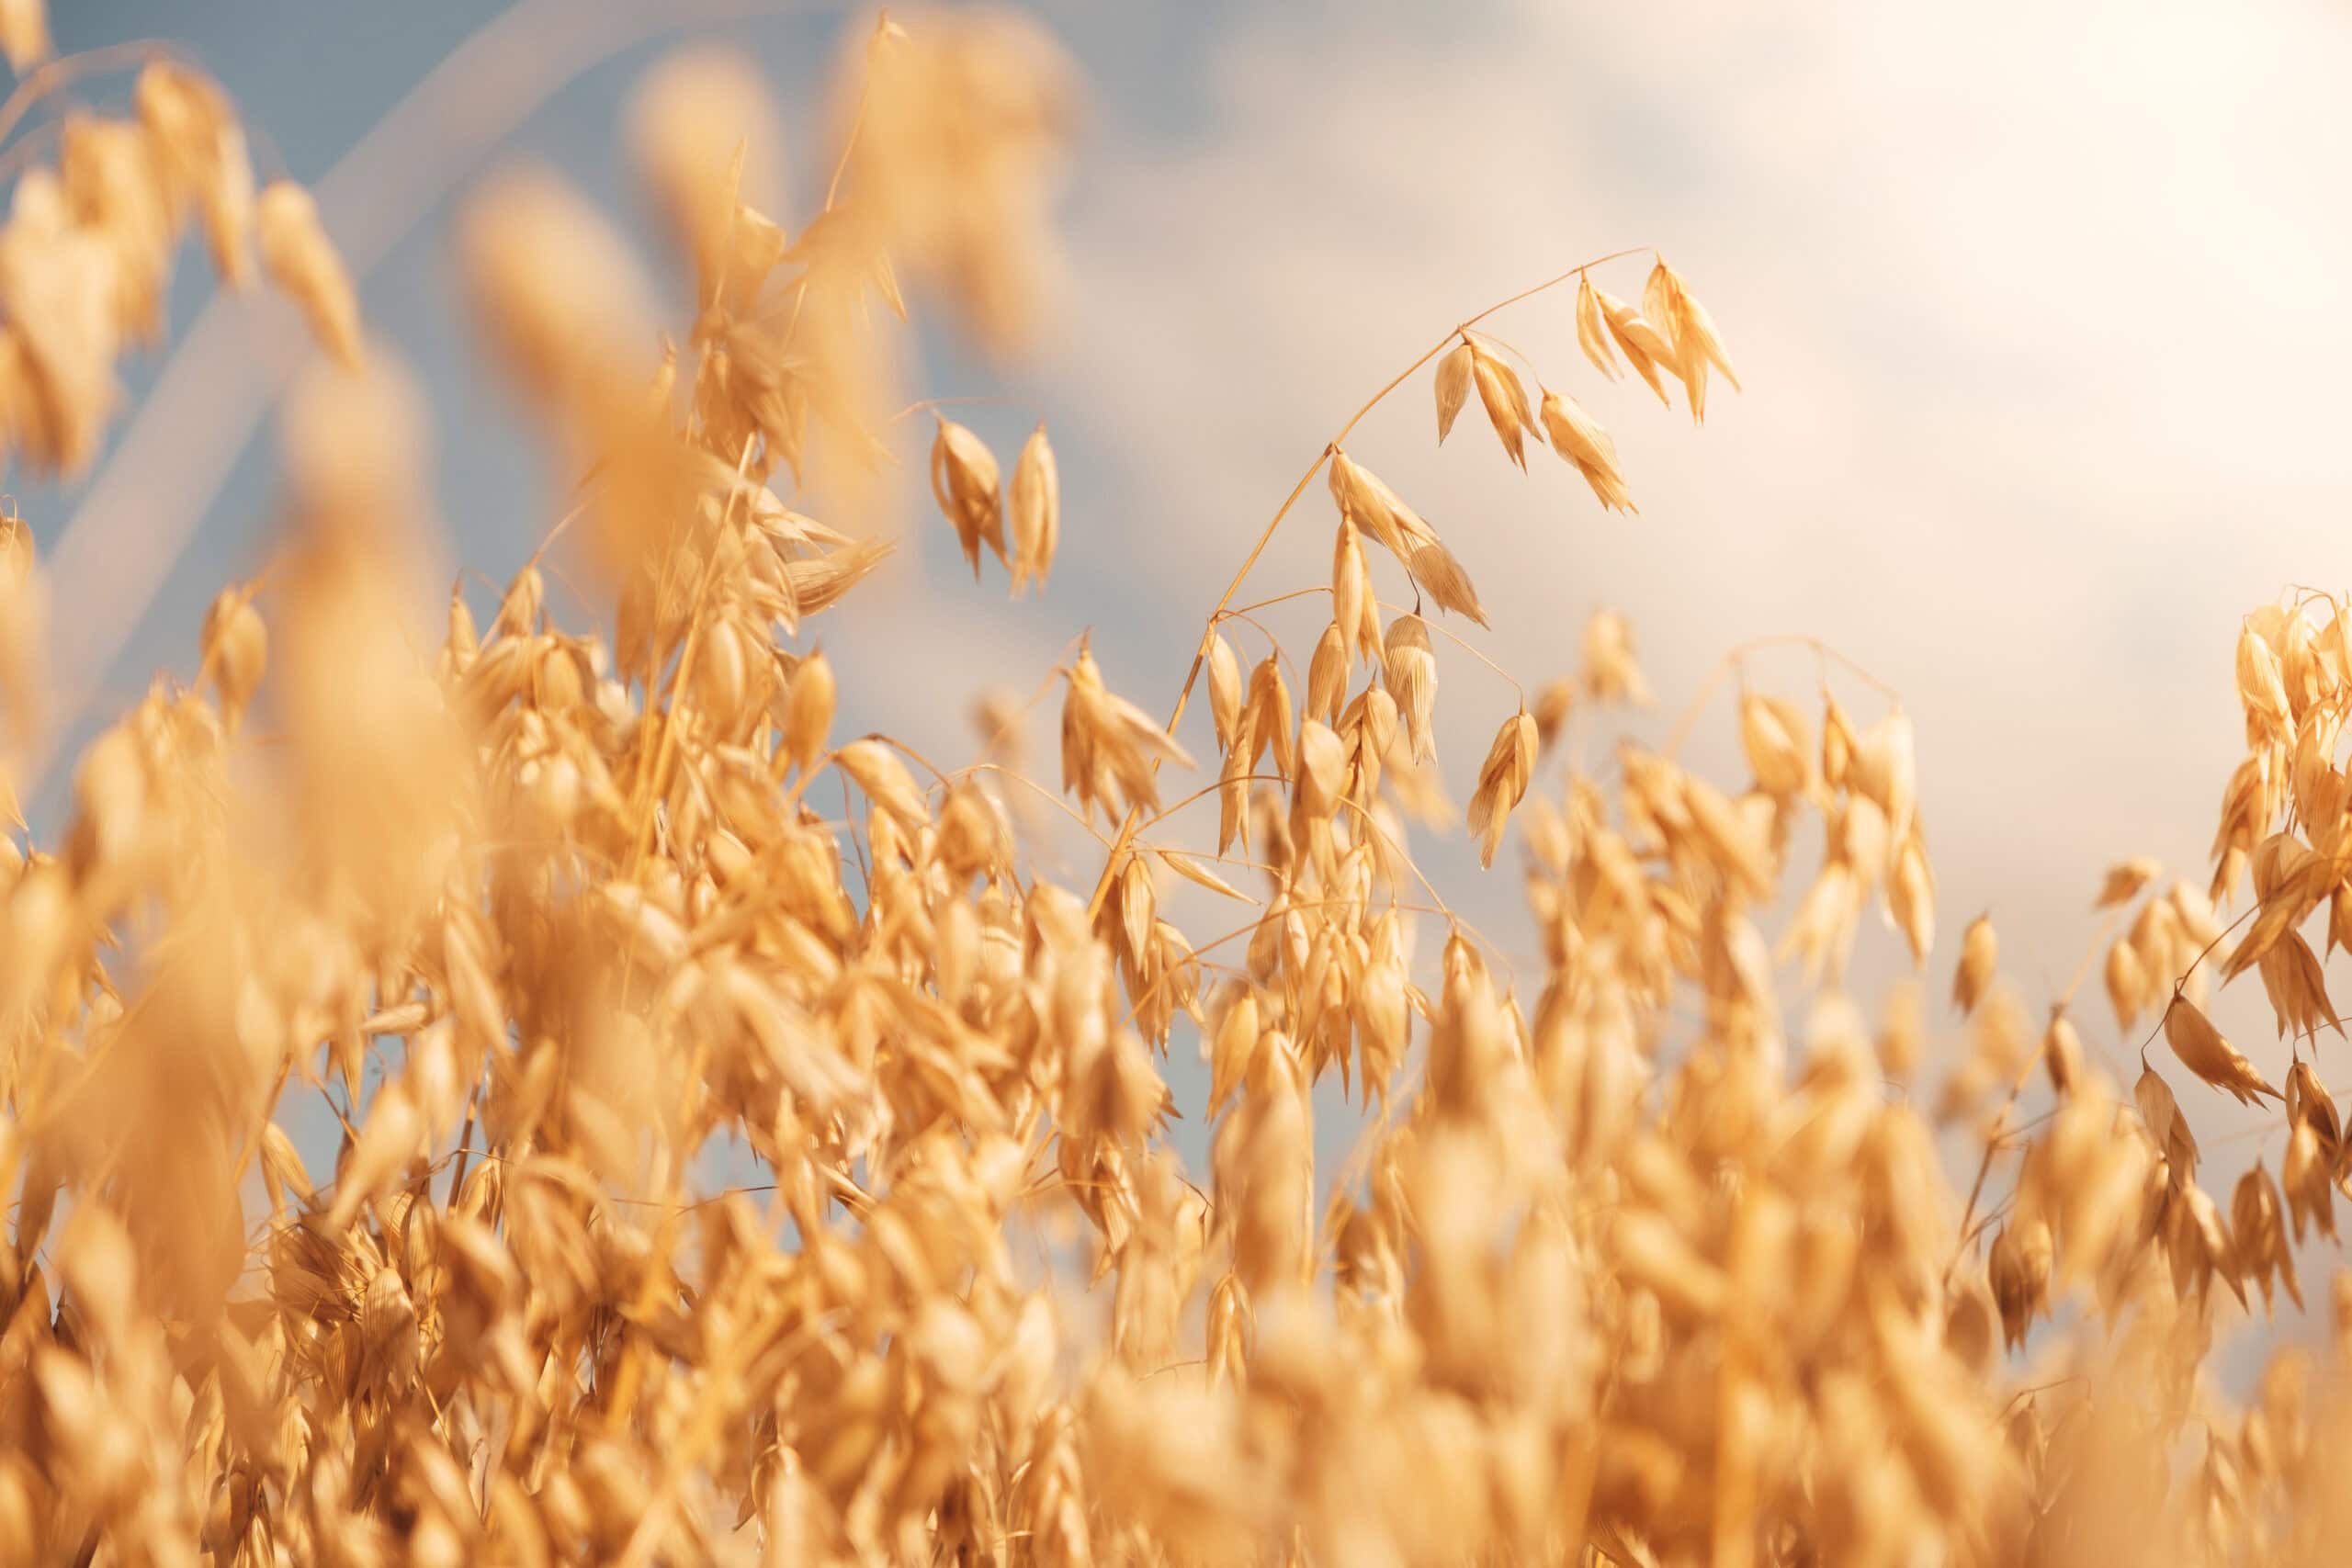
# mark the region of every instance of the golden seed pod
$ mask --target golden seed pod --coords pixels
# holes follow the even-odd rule
[[[1541,406],[1541,424],[1559,456],[1577,468],[1605,509],[1635,512],[1624,484],[1612,438],[1573,400],[1555,390],[1544,389]]]
[[[1416,761],[1426,763],[1434,760],[1434,707],[1438,683],[1437,668],[1426,625],[1418,615],[1403,615],[1390,621],[1383,651],[1385,682],[1396,703]]]
[[[1327,623],[1319,637],[1309,664],[1307,713],[1335,723],[1346,701],[1350,660],[1346,642],[1337,623]]]
[[[1049,575],[1058,544],[1060,500],[1057,465],[1042,420],[1024,444],[1017,460],[1012,484],[1008,514],[1012,552],[1012,592],[1022,594],[1032,581],[1042,591]]]
[[[266,626],[252,603],[250,589],[232,587],[216,597],[208,611],[201,634],[201,660],[212,676],[220,694],[224,722],[229,733],[235,734],[250,699],[262,680],[266,664],[268,638]]]
[[[1555,677],[1538,690],[1533,713],[1537,723],[1541,747],[1547,752],[1557,741],[1575,708],[1577,694],[1575,682],[1568,677]]]
[[[255,221],[255,182],[244,132],[224,94],[208,77],[178,62],[161,59],[150,61],[141,70],[133,94],[139,118],[156,152],[165,183],[176,202],[195,201],[217,272],[232,288],[242,288],[251,275],[250,235]]]
[[[1800,795],[1809,786],[1811,776],[1804,720],[1791,703],[1751,692],[1742,697],[1739,715],[1742,746],[1759,789],[1783,801]]]
[[[1690,292],[1680,276],[1660,258],[1655,264],[1645,284],[1641,314],[1671,342],[1671,368],[1683,383],[1694,423],[1704,420],[1709,367],[1718,370],[1739,390],[1739,382],[1708,312]]]
[[[2196,1005],[2183,997],[2176,997],[2165,1014],[2163,1033],[2177,1058],[2199,1078],[2232,1094],[2241,1103],[2251,1103],[2258,1095],[2283,1100],[2281,1092],[2270,1086]]]
[[[2128,860],[2110,867],[2105,875],[2099,894],[2094,903],[2094,908],[2107,908],[2129,902],[2159,874],[2161,867],[2154,858],[2143,856]]]
[[[356,295],[342,259],[322,226],[314,200],[307,189],[282,178],[263,188],[254,209],[262,259],[272,282],[301,309],[319,344],[345,367],[356,367],[362,351]]]
[[[1532,412],[1524,387],[1515,370],[1472,340],[1471,378],[1491,425],[1509,457],[1524,470],[1526,465],[1524,438],[1527,432],[1543,433]]]
[[[779,754],[806,775],[823,752],[835,708],[836,686],[831,666],[820,649],[802,658],[789,681]]]
[[[1213,728],[1219,748],[1232,750],[1242,732],[1244,691],[1237,658],[1230,644],[1220,632],[1211,631],[1206,659]]]
[[[997,460],[985,443],[967,427],[940,417],[930,457],[930,477],[935,501],[953,527],[977,582],[979,575],[979,549],[984,542],[1001,563],[1006,561],[1003,509]]]
[[[1998,938],[1987,914],[1980,914],[1963,932],[1962,957],[1955,972],[1952,988],[1953,1008],[1963,1014],[1973,1013],[1991,985],[1998,961]]]
[[[526,166],[497,175],[469,201],[460,223],[459,254],[473,312],[508,374],[543,409],[560,412],[640,410],[647,367],[656,344],[644,283],[633,253],[599,213],[554,173]],[[641,464],[639,453],[617,454]]]
[[[2149,979],[2135,951],[2128,941],[2119,941],[2110,946],[2104,965],[2104,984],[2120,1030],[2128,1032],[2133,1025],[2145,998]]]
[[[1532,774],[1538,746],[1536,728],[1532,717],[1523,708],[1501,726],[1481,767],[1478,783],[1468,810],[1469,826],[1478,837],[1481,865],[1490,867],[1509,815],[1523,796]]]

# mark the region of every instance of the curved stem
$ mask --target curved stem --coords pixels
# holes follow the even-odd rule
[[[1218,792],[1232,783],[1268,783],[1287,784],[1290,781],[1278,774],[1248,773],[1232,779],[1224,779],[1191,793],[1137,823],[1136,830],[1140,832],[1154,827],[1192,805]]]
[[[1212,619],[1212,623],[1227,618],[1237,618],[1252,612],[1317,594],[1329,594],[1332,591],[1328,585],[1317,584],[1218,612]]]

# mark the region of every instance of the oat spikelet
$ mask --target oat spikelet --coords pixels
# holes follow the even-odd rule
[[[2288,1145],[2282,1158],[2280,1183],[2296,1243],[2301,1243],[2308,1229],[2315,1229],[2333,1240],[2335,1235],[2333,1204],[2335,1190],[2334,1179],[2335,1163],[2313,1123],[2296,1120],[2291,1125]]]
[[[1487,623],[1476,592],[1467,575],[1428,523],[1374,475],[1335,448],[1329,459],[1328,484],[1343,519],[1349,519],[1392,552],[1421,590],[1444,609],[1459,613],[1483,627]]]
[[[478,318],[508,372],[545,410],[567,418],[605,404],[634,409],[655,344],[644,279],[629,248],[588,202],[550,171],[525,166],[500,174],[469,202],[461,225],[460,246],[468,287]],[[735,453],[729,453],[723,470],[731,475]]]
[[[1524,437],[1530,430],[1541,434],[1522,383],[1513,368],[1473,340],[1465,340],[1472,352],[1471,377],[1491,424],[1509,457],[1524,470],[1526,467]]]
[[[2124,861],[2109,868],[2105,876],[2100,892],[2094,904],[2094,908],[2107,908],[2129,902],[2160,873],[2161,867],[2153,858],[2143,856]]]
[[[849,222],[869,230],[877,250],[899,254],[948,299],[986,346],[1001,354],[1017,350],[1030,338],[1057,265],[1046,211],[1074,118],[1071,70],[1060,49],[1032,21],[1012,12],[984,9],[932,11],[916,28],[899,29],[884,17],[871,39],[845,60],[837,136],[850,152]]]
[[[1645,705],[1650,699],[1650,691],[1638,665],[1630,624],[1615,611],[1600,610],[1588,620],[1582,637],[1583,669],[1580,676],[1585,692],[1598,701]]]
[[[1523,708],[1505,723],[1498,731],[1481,767],[1478,782],[1468,809],[1468,824],[1478,837],[1481,865],[1490,867],[1509,815],[1523,796],[1532,777],[1538,749],[1536,728],[1532,718]]]
[[[1435,377],[1436,412],[1440,444],[1443,443],[1466,400],[1470,388],[1476,351],[1466,337],[1441,359]]]
[[[2338,1114],[2333,1100],[2311,1065],[2299,1059],[2291,1065],[2286,1082],[2285,1106],[2290,1124],[2309,1123],[2321,1140],[2322,1148],[2333,1157],[2342,1145],[2342,1134]]]
[[[1740,702],[1740,730],[1742,746],[1758,788],[1778,799],[1791,799],[1808,789],[1812,776],[1804,719],[1792,703],[1760,694],[1749,692]],[[1879,869],[1874,864],[1867,869],[1873,877]]]
[[[251,236],[255,216],[255,182],[244,133],[223,93],[206,76],[176,62],[158,59],[142,68],[134,92],[139,119],[156,147],[167,183],[176,200],[196,202],[217,271],[232,287],[242,287],[249,277]]]
[[[755,229],[745,213],[772,206],[781,195],[780,163],[784,149],[779,118],[756,69],[741,56],[707,46],[691,46],[670,56],[647,75],[629,107],[628,136],[639,176],[657,201],[675,240],[695,266],[700,300],[717,303],[722,281],[757,287],[756,276],[729,276],[735,253]]]
[[[54,173],[35,168],[16,182],[8,222],[0,231],[0,306],[8,315],[10,331],[0,338],[0,385],[11,405],[6,434],[32,464],[74,472],[88,463],[119,396],[112,367],[125,332],[118,314],[113,247],[105,235],[73,223],[62,186]]]
[[[2064,1010],[2054,1012],[2042,1042],[2042,1059],[2053,1090],[2063,1096],[2074,1093],[2083,1083],[2086,1056],[2084,1044],[2078,1032]]]
[[[2104,984],[2120,1030],[2128,1032],[2133,1025],[2144,1003],[2149,978],[2135,950],[2128,941],[2118,941],[2110,946],[2104,965]]]
[[[1922,964],[1933,944],[1935,930],[1935,883],[1921,836],[1915,830],[1896,852],[1887,891],[1890,916],[1905,935],[1915,964]]]
[[[1230,644],[1220,632],[1210,632],[1206,661],[1214,733],[1220,750],[1233,750],[1241,734],[1243,705],[1243,686],[1237,658]]]
[[[905,765],[889,747],[877,739],[865,739],[848,743],[834,753],[834,764],[866,795],[875,807],[888,814],[902,829],[912,833],[930,819],[928,805]]]
[[[1344,705],[1351,661],[1347,639],[1342,637],[1337,622],[1325,624],[1309,661],[1307,712],[1327,722],[1336,722]]]
[[[208,611],[201,637],[203,666],[210,672],[220,694],[224,724],[230,733],[234,734],[260,681],[267,660],[267,629],[252,603],[251,591],[230,587],[218,595]]]
[[[1619,378],[1621,373],[1603,319],[1599,299],[1589,276],[1580,276],[1575,310],[1577,335],[1579,347],[1595,368],[1612,380]]]
[[[2174,1179],[2184,1181],[2191,1179],[2201,1154],[2167,1083],[2151,1068],[2144,1068],[2134,1087],[2134,1100],[2156,1150],[2174,1165]]]
[[[1679,377],[1679,362],[1673,345],[1661,336],[1658,329],[1626,303],[1596,288],[1595,298],[1612,339],[1621,353],[1664,405],[1671,405],[1657,373],[1662,368]]]
[[[2258,1095],[2282,1100],[2283,1096],[2259,1075],[2249,1061],[2216,1029],[2199,1008],[2183,997],[2175,997],[2164,1018],[2164,1034],[2177,1058],[2202,1080],[2233,1095],[2241,1103],[2251,1103]]]
[[[1006,559],[1002,501],[997,460],[985,443],[966,427],[939,416],[930,459],[931,484],[937,504],[953,527],[977,582],[979,576],[979,550],[984,542],[1002,564]]]
[[[780,755],[806,774],[822,755],[836,704],[836,679],[827,657],[819,649],[801,660],[794,670],[788,684],[779,745]]]
[[[291,181],[278,179],[259,193],[256,219],[262,259],[273,283],[302,310],[316,340],[345,367],[356,367],[360,357],[360,331],[356,298],[344,264],[321,225],[314,200],[307,190]]]
[[[1575,708],[1577,694],[1575,682],[1567,677],[1556,677],[1544,684],[1537,692],[1533,713],[1538,728],[1540,747],[1546,752],[1557,742]]]
[[[1353,523],[1343,517],[1335,538],[1331,581],[1334,625],[1338,626],[1347,645],[1351,661],[1358,655],[1378,658],[1382,645],[1374,588],[1362,546],[1360,533]]]
[[[1187,769],[1195,765],[1189,754],[1134,704],[1107,689],[1090,648],[1082,646],[1077,662],[1066,671],[1067,691],[1063,712],[1062,748],[1064,786],[1090,810],[1099,802],[1117,797],[1123,806],[1155,809],[1159,799],[1155,778],[1157,764],[1169,761]]]
[[[1049,574],[1058,542],[1060,499],[1057,465],[1042,420],[1024,444],[1016,463],[1008,510],[1012,548],[1012,590],[1017,596],[1033,581],[1042,592]]]
[[[1427,627],[1418,615],[1405,615],[1395,617],[1388,626],[1384,654],[1385,681],[1397,703],[1415,761],[1425,763],[1435,760],[1433,727],[1437,682],[1436,663]]]
[[[1644,316],[1671,340],[1676,372],[1684,384],[1694,423],[1704,419],[1709,367],[1720,371],[1736,390],[1740,384],[1707,311],[1689,291],[1682,279],[1660,258],[1656,262],[1646,282],[1642,310]]]
[[[45,0],[0,0],[0,53],[5,53],[12,71],[21,77],[50,56],[51,46]]]
[[[1992,982],[1998,960],[1998,937],[1986,914],[1980,914],[1963,932],[1961,960],[1956,967],[1952,987],[1952,1006],[1963,1015],[1973,1013]]]
[[[1607,433],[1574,400],[1558,392],[1545,389],[1541,406],[1542,423],[1557,453],[1577,468],[1605,508],[1635,513],[1618,468],[1614,444]]]
[[[2249,624],[2242,629],[2236,649],[2235,674],[2240,698],[2245,708],[2249,740],[2265,738],[2283,742],[2292,739],[2293,720],[2277,655],[2268,641]]]
[[[2266,1311],[2271,1310],[2274,1281],[2282,1286],[2299,1309],[2303,1303],[2287,1236],[2287,1227],[2279,1190],[2259,1160],[2243,1175],[2233,1194],[2231,1226],[2236,1269],[2241,1277],[2253,1280],[2262,1291]]]

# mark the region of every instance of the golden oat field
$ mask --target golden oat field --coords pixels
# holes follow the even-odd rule
[[[2337,1563],[2352,1545],[2352,1295],[2333,1204],[2352,1189],[2327,955],[2352,943],[2352,603],[2301,587],[2199,636],[2233,655],[2245,739],[2202,865],[2052,864],[2081,915],[2079,949],[2026,954],[1937,902],[1936,781],[1869,649],[1727,647],[1708,685],[1654,694],[1628,617],[1579,615],[1567,669],[1501,669],[1476,579],[1516,569],[1439,494],[1408,494],[1382,412],[1403,408],[1450,469],[1513,465],[1581,530],[1642,531],[1645,479],[1590,407],[1612,383],[1639,420],[1695,422],[1739,399],[1741,324],[1701,302],[1713,264],[1613,233],[1423,340],[1252,516],[1200,515],[1193,546],[1230,567],[1186,660],[1114,683],[1085,632],[1118,610],[1048,592],[1063,536],[1126,527],[1118,500],[1062,482],[1055,409],[1009,441],[910,377],[911,317],[1010,356],[1056,316],[1056,171],[1086,122],[1072,60],[1039,23],[991,8],[904,9],[853,24],[822,99],[779,96],[749,61],[698,43],[657,59],[610,107],[647,232],[521,157],[465,186],[451,254],[468,337],[554,478],[537,552],[502,585],[466,578],[432,604],[424,385],[368,322],[335,232],[201,61],[159,44],[53,58],[40,0],[0,0],[9,207],[0,235],[0,437],[10,473],[81,483],[136,402],[129,367],[169,352],[174,268],[198,266],[304,324],[303,365],[281,403],[268,547],[141,697],[97,715],[49,671],[60,583],[34,542],[55,519],[8,514],[0,627],[10,832],[0,867],[0,1563],[124,1564],[1626,1564]],[[953,756],[867,728],[834,626],[876,615],[868,580],[917,532],[950,539],[1001,615],[1063,645],[1030,691],[984,691],[935,658],[891,673],[925,706],[971,716]],[[763,210],[744,178],[772,134],[818,151],[809,201]],[[1460,913],[1471,878],[1515,882],[1516,931]],[[2190,1126],[2221,1106],[2258,1139],[2206,1154]],[[1541,318],[1576,350],[1533,362],[1509,341]],[[24,816],[51,766],[67,784],[52,822]],[[1271,575],[1278,534],[1329,570]],[[889,470],[929,489],[919,513],[885,502]],[[1638,742],[1625,716],[1654,702],[1679,721]]]

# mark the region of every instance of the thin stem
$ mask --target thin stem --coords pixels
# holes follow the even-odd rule
[[[587,503],[583,502],[566,512],[551,525],[526,563],[526,570],[537,567],[553,546],[586,511]]]
[[[1318,594],[1329,595],[1332,591],[1328,585],[1317,584],[1222,611],[1211,618],[1213,622],[1227,618],[1237,618],[1248,614],[1295,600]]]
[[[878,742],[900,752],[924,768],[933,775],[939,788],[944,791],[954,787],[955,779],[914,749],[892,737],[878,731],[871,731],[859,739]]]
[[[1154,827],[1193,804],[1218,792],[1231,783],[1268,783],[1287,784],[1290,781],[1278,774],[1249,773],[1231,779],[1224,779],[1184,795],[1137,824],[1136,831],[1139,833]]]

